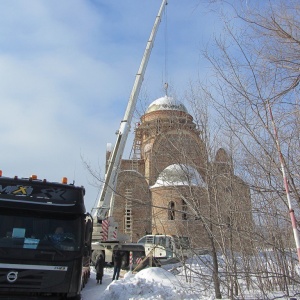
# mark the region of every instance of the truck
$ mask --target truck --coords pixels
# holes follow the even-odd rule
[[[169,235],[158,234],[156,235],[147,235],[138,240],[137,244],[138,243],[143,245],[145,249],[145,255],[147,256],[151,254],[151,256],[157,259],[168,261],[173,260],[183,260],[190,256],[190,242],[188,237],[181,236]]]
[[[41,180],[35,175],[25,178],[3,176],[0,170],[0,298],[9,299],[39,299],[43,297],[53,297],[61,299],[80,299],[80,293],[90,276],[90,264],[93,217],[85,211],[84,199],[85,191],[84,187],[67,183],[67,178],[63,177],[62,182],[50,182],[45,179]]]
[[[118,249],[122,251],[124,260],[123,265],[124,267],[128,266],[130,259],[130,253],[133,257],[134,262],[140,256],[144,256],[144,248],[142,244],[134,243],[127,243],[128,239],[126,235],[118,231],[118,224],[114,219],[112,214],[114,206],[114,194],[117,184],[117,180],[120,164],[131,125],[131,123],[137,100],[144,77],[144,76],[156,35],[161,19],[162,14],[167,4],[167,0],[163,0],[157,15],[140,64],[129,99],[124,117],[121,122],[119,130],[117,132],[117,139],[109,158],[106,170],[105,178],[100,195],[93,213],[94,223],[92,249],[92,262],[95,262],[100,253],[104,255],[106,263],[111,264],[113,260],[113,254],[114,250]]]

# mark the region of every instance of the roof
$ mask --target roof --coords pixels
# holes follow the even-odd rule
[[[198,171],[194,168],[188,165],[180,164],[172,164],[163,170],[159,175],[155,183],[151,188],[159,187],[174,186],[196,186],[205,187],[206,185],[203,180]]]
[[[187,109],[186,108],[180,101],[176,100],[172,97],[170,97],[166,95],[166,96],[159,98],[151,103],[148,108],[146,112],[147,113],[160,110],[169,110],[182,111],[186,113],[188,113]]]

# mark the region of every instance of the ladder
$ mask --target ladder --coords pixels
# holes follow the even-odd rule
[[[133,237],[132,226],[133,221],[132,218],[132,198],[133,200],[132,191],[134,189],[130,188],[126,188],[125,195],[126,202],[125,203],[125,226],[124,231],[129,237],[129,241],[132,242],[132,235]]]
[[[141,131],[137,130],[138,126],[139,128],[140,123],[136,123],[135,126],[134,132],[135,130],[135,132],[133,144],[131,152],[131,166],[132,170],[139,171],[139,161],[141,158],[141,151],[142,139],[142,135]]]

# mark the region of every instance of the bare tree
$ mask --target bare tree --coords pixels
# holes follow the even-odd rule
[[[299,188],[299,111],[300,47],[300,7],[298,1],[272,1],[256,3],[254,8],[249,1],[234,7],[237,18],[225,19],[224,26],[224,33],[221,38],[215,38],[214,51],[209,51],[213,48],[206,49],[203,53],[211,64],[214,75],[205,90],[206,96],[212,102],[220,117],[220,123],[227,136],[233,136],[239,147],[238,165],[237,169],[251,188],[253,209],[255,213],[255,222],[259,230],[251,237],[258,251],[256,255],[256,278],[261,278],[256,283],[264,294],[277,287],[289,294],[289,286],[292,282],[299,281],[299,277],[294,271],[293,266],[297,264],[296,253],[291,253],[292,241],[292,228],[289,216],[289,208],[283,183],[283,176],[280,155],[286,170],[291,199],[296,215],[300,213]],[[273,249],[272,254],[265,252],[265,249]],[[267,260],[276,263],[266,265]],[[259,259],[261,252],[265,255]],[[273,132],[276,126],[277,135]],[[280,143],[280,154],[277,148]],[[274,119],[271,118],[270,107]],[[198,85],[203,87],[202,82]]]

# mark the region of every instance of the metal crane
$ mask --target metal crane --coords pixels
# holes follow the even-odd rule
[[[117,138],[109,159],[104,183],[95,209],[94,218],[94,223],[97,228],[107,219],[110,218],[110,226],[114,227],[115,234],[113,239],[116,241],[118,240],[116,232],[118,225],[114,221],[112,215],[113,205],[113,194],[117,185],[117,178],[120,164],[131,125],[131,123],[137,100],[144,77],[144,76],[154,42],[165,6],[167,5],[167,0],[163,0],[157,15],[149,38],[142,59],[140,66],[136,75],[134,84],[128,102],[124,117],[117,132]],[[94,229],[95,236],[99,231]],[[108,236],[107,240],[111,239]]]

